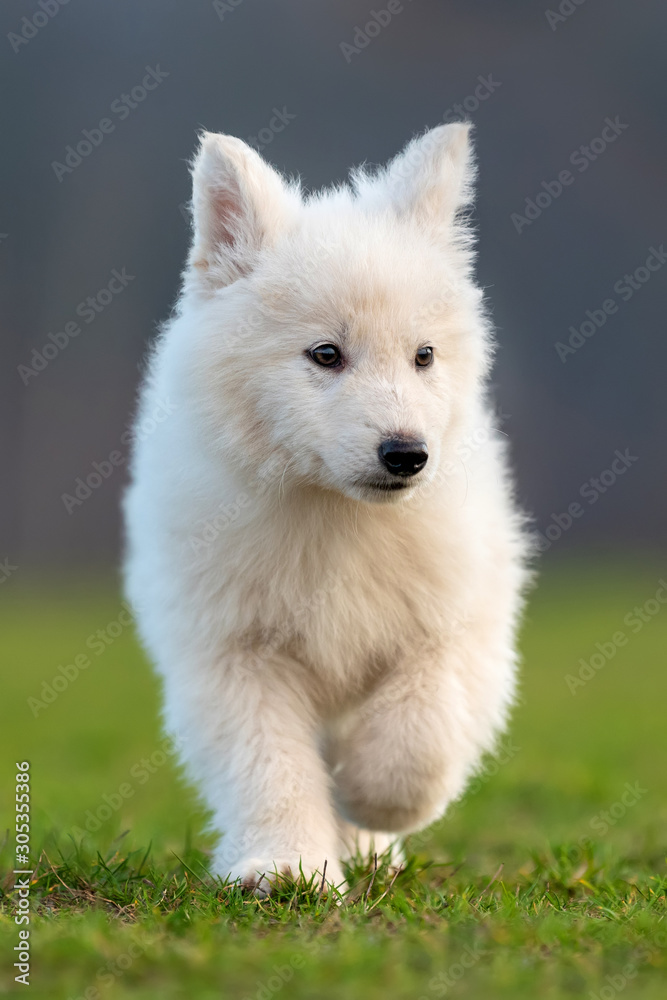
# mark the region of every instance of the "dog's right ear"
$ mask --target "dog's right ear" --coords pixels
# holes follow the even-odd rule
[[[227,285],[251,271],[260,250],[274,240],[276,235],[287,223],[296,196],[278,173],[242,140],[231,136],[204,132],[192,168],[193,188],[192,203],[194,235],[190,257],[190,278],[206,293]]]

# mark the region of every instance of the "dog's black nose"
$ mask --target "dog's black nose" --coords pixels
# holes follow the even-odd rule
[[[422,470],[428,461],[428,451],[426,443],[412,438],[393,438],[383,442],[379,448],[379,456],[386,469],[393,475],[403,477],[410,477]]]

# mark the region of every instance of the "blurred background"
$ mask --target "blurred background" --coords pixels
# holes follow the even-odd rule
[[[667,8],[656,0],[559,3],[408,0],[374,3],[247,0],[18,2],[5,0],[0,15],[3,35],[3,206],[0,228],[3,354],[0,395],[4,482],[0,515],[3,574],[27,579],[34,572],[112,568],[117,564],[120,530],[118,504],[124,482],[127,436],[145,349],[174,301],[189,238],[187,165],[199,128],[228,132],[251,141],[281,171],[300,174],[307,189],[342,181],[351,164],[385,162],[416,132],[444,121],[467,117],[475,123],[481,177],[475,217],[479,233],[479,278],[488,291],[500,343],[494,377],[496,398],[513,450],[520,496],[551,551],[654,550],[665,542],[665,295],[667,226],[665,40]],[[122,458],[96,486],[75,489],[115,452]],[[582,513],[566,515],[574,502]]]

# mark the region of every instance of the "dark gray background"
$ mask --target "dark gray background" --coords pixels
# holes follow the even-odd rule
[[[415,132],[437,124],[489,74],[501,85],[469,115],[476,125],[481,180],[475,216],[480,236],[479,276],[491,299],[500,345],[493,381],[511,440],[522,500],[542,530],[579,495],[580,486],[609,466],[616,450],[629,448],[638,461],[554,543],[552,550],[614,546],[651,548],[665,541],[665,265],[624,304],[612,288],[617,279],[643,265],[650,248],[667,241],[665,87],[667,8],[657,0],[588,0],[560,5],[574,12],[551,29],[542,3],[411,0],[364,50],[346,60],[340,48],[387,2],[242,0],[221,19],[210,1],[70,0],[15,53],[7,36],[41,9],[36,2],[4,2],[0,16],[3,74],[2,340],[4,349],[1,382],[3,473],[0,555],[21,566],[105,565],[115,559],[119,541],[118,500],[126,472],[120,468],[69,515],[60,497],[114,450],[128,451],[121,441],[132,411],[144,347],[172,306],[189,236],[182,206],[190,196],[187,166],[199,127],[254,137],[283,106],[296,117],[263,151],[274,164],[314,187],[341,180],[351,164],[389,159]],[[106,285],[112,269],[125,267],[136,279],[26,386],[16,369],[75,317],[77,304]],[[553,345],[611,296],[620,304],[617,313],[563,364]],[[576,180],[519,235],[510,217],[568,166]],[[51,165],[107,115],[116,129],[60,183]],[[598,136],[608,115],[629,126],[582,174],[568,162],[571,152]],[[123,121],[109,112],[110,105],[157,65],[170,75]]]

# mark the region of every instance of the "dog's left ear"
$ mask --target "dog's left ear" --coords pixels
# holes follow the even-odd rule
[[[201,144],[192,167],[193,188],[192,203],[194,235],[190,256],[190,278],[200,290],[209,292],[232,283],[252,270],[260,250],[271,243],[286,224],[298,195],[258,153],[241,140],[232,136],[205,132],[201,137]]]
[[[446,236],[459,211],[471,203],[476,172],[470,140],[471,125],[467,123],[453,123],[437,127],[416,138],[378,174],[372,176],[360,170],[353,175],[353,182],[359,196],[373,208],[391,205],[399,217],[415,219],[425,227]]]

